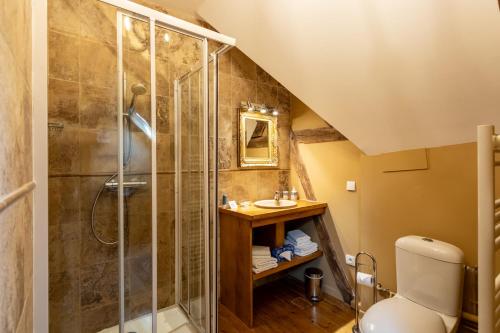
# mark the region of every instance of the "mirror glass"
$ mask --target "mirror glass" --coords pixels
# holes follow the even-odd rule
[[[270,154],[269,139],[269,121],[265,120],[250,119],[245,119],[246,125],[245,123],[246,134],[245,132],[246,156],[249,158],[269,158]]]

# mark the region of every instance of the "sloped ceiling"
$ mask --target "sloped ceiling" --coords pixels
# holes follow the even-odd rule
[[[197,13],[220,32],[237,38],[238,47],[367,154],[372,154],[416,148],[440,146],[475,141],[475,126],[479,124],[500,124],[500,16],[497,0],[233,0],[205,0],[198,3]]]

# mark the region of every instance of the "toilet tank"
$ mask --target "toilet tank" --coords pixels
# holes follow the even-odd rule
[[[430,309],[447,315],[457,317],[461,311],[462,292],[464,269],[464,253],[457,247],[447,243],[425,237],[415,236],[407,236],[396,240],[397,290],[398,294]]]

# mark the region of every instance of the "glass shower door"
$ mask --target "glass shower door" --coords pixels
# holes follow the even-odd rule
[[[118,13],[119,27],[121,27],[122,37],[119,49],[119,70],[121,74],[122,90],[122,113],[120,122],[121,126],[120,155],[123,160],[121,164],[119,197],[120,217],[120,237],[119,250],[120,272],[120,312],[122,332],[135,332],[148,333],[153,332],[154,313],[153,304],[155,299],[154,280],[154,247],[153,230],[157,219],[152,217],[156,201],[154,197],[156,176],[153,172],[154,146],[155,142],[153,108],[151,73],[151,41],[149,20],[130,14]]]
[[[191,331],[209,331],[214,312],[210,308],[210,302],[215,300],[210,284],[216,281],[211,259],[217,253],[212,246],[214,238],[209,229],[215,220],[217,200],[209,194],[216,186],[216,169],[207,165],[215,162],[212,153],[217,144],[216,135],[210,133],[215,107],[209,104],[209,78],[217,76],[217,71],[208,73],[208,41],[234,43],[227,37],[131,1],[87,0],[78,7],[78,29],[60,27],[69,20],[57,19],[58,23],[49,27],[49,50],[54,54],[49,65],[49,199],[51,203],[49,220],[50,246],[50,331],[101,333],[135,332],[139,333],[185,331],[181,326],[186,326]],[[52,19],[69,13],[58,12],[56,6],[48,6]]]
[[[203,75],[203,70],[199,69],[189,72],[178,80],[176,86],[176,97],[178,129],[178,135],[177,148],[179,152],[178,166],[179,192],[178,208],[180,213],[179,230],[179,266],[180,271],[179,282],[179,301],[181,305],[191,318],[198,328],[205,330],[208,318],[207,295],[208,272],[207,267],[207,250],[210,240],[207,236],[208,227],[207,216],[207,195],[206,150],[208,143],[208,139],[205,135],[208,112],[205,112],[203,89],[204,80]]]
[[[209,159],[217,143],[212,133],[215,107],[209,108],[209,77],[217,75],[213,70],[209,76],[208,40],[179,32],[154,20],[123,12],[118,12],[118,74],[120,83],[118,127],[119,131],[119,175],[117,179],[119,216],[119,238],[120,332],[170,332],[185,326],[189,331],[210,332],[211,314],[211,274],[215,272],[211,268],[212,242],[215,238],[210,233],[210,215],[215,211],[209,207],[217,202],[210,194],[214,186],[216,169],[208,165],[217,159]]]

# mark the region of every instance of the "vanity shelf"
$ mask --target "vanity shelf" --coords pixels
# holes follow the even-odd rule
[[[222,208],[219,209],[220,217],[220,288],[221,302],[239,318],[251,328],[253,324],[253,288],[256,281],[321,257],[323,253],[319,250],[311,255],[303,257],[296,256],[289,262],[278,263],[278,267],[256,274],[252,270],[252,243],[274,247],[284,246],[285,232],[285,223],[324,214],[327,204],[322,202],[299,200],[295,207],[275,209],[261,208],[253,206],[234,210]]]
[[[269,276],[277,273],[294,267],[308,262],[318,258],[322,256],[323,254],[321,250],[319,250],[305,257],[295,256],[291,261],[287,261],[278,263],[278,267],[270,269],[260,273],[253,275],[253,280],[255,281]]]

